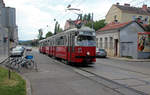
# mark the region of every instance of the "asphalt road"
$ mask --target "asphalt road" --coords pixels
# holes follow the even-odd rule
[[[22,72],[23,75],[27,78],[28,78],[31,84],[32,92],[33,95],[122,95],[119,91],[115,90],[104,85],[100,84],[95,81],[94,81],[79,73],[83,71],[78,71],[78,69],[74,69],[70,68],[70,66],[63,64],[60,63],[52,59],[45,55],[41,54],[40,55],[37,51],[33,51],[33,53],[35,57],[35,61],[37,62],[38,66],[38,72],[34,71],[26,71]],[[84,75],[89,75],[87,74],[86,74]]]
[[[148,70],[150,65],[146,62],[141,63],[121,61],[112,59],[106,59],[102,58],[98,59],[96,63],[90,66],[80,67],[76,67],[68,65],[66,65],[56,60],[45,55],[39,53],[37,49],[35,49],[34,51],[33,49],[33,54],[35,57],[35,61],[38,65],[38,73],[34,70],[30,71],[31,70],[23,70],[22,74],[28,78],[31,83],[32,93],[34,95],[145,95],[150,94],[149,90],[150,88],[150,71]]]
[[[96,64],[92,67],[87,67],[89,68],[85,67],[81,69],[83,69],[98,75],[104,77],[120,84],[125,86],[126,87],[137,90],[138,91],[140,91],[146,94],[148,94],[150,95],[150,69],[149,71],[150,66],[150,62],[130,62],[117,60],[113,59],[103,58],[98,58]],[[117,88],[116,90],[118,90]]]

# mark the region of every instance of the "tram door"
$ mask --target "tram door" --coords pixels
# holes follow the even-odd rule
[[[67,49],[67,61],[71,61],[72,57],[73,44],[72,40],[73,42],[73,34],[72,36],[69,32],[68,36],[68,40]]]

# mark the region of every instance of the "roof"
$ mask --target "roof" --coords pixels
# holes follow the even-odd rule
[[[119,23],[112,23],[108,24],[104,27],[98,30],[99,31],[103,31],[110,30],[117,29],[121,28],[130,23],[132,22],[130,21],[131,22]]]
[[[116,7],[125,12],[128,12],[138,14],[146,15],[150,15],[150,8],[147,8],[147,10],[144,10],[141,8],[129,6],[119,5],[115,5]]]
[[[145,26],[141,24],[136,21],[128,21],[130,22],[120,23],[112,23],[108,24],[104,27],[98,30],[97,32],[102,31],[106,31],[110,30],[121,29],[134,22],[138,24],[139,26],[145,30]]]

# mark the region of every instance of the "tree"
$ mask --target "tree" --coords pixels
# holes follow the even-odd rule
[[[46,38],[52,36],[53,34],[53,33],[49,31],[46,35]]]
[[[95,30],[96,31],[102,28],[106,25],[104,18],[103,20],[101,20],[93,22],[93,27]],[[92,22],[90,22],[88,23],[84,25],[92,28]]]
[[[54,34],[57,34],[58,28],[58,21],[56,21],[54,30]]]
[[[63,31],[63,29],[61,28],[59,28],[58,33],[64,32]]]
[[[83,20],[87,20],[87,15],[86,13],[83,17]]]
[[[55,24],[54,34],[56,34],[64,31],[62,30],[64,29],[60,28],[60,23],[59,25],[57,20]]]
[[[43,39],[42,35],[43,37],[43,31],[44,30],[40,29],[37,31],[39,32],[38,37],[39,40],[42,40]]]
[[[88,13],[87,17],[87,21],[91,21],[92,19],[92,17],[90,13]]]

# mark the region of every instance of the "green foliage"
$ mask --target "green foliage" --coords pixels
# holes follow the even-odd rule
[[[64,29],[60,28],[60,23],[59,25],[57,20],[55,24],[54,34],[56,34],[64,31],[62,30]]]
[[[38,37],[39,40],[42,40],[43,39],[42,35],[43,37],[43,31],[44,30],[40,29],[37,31],[39,32]]]
[[[15,72],[11,72],[11,79],[8,79],[8,70],[4,69],[5,68],[0,67],[0,95],[26,95],[26,84],[24,80],[16,73]]]
[[[49,31],[46,35],[46,38],[52,36],[53,34],[53,33]]]
[[[96,31],[102,28],[106,25],[104,18],[103,20],[101,20],[93,22],[93,27],[95,30]],[[85,25],[92,28],[92,22],[90,22]]]
[[[92,17],[90,13],[87,15],[87,21],[91,21],[92,19]]]
[[[19,45],[32,46],[38,46],[39,43],[37,42],[40,40],[30,40],[26,41],[19,41]]]
[[[63,29],[61,28],[59,28],[58,33],[63,32]]]
[[[54,34],[57,34],[58,28],[58,21],[56,21],[54,30]]]
[[[87,13],[89,14],[84,14],[84,16],[81,16],[82,20],[84,20],[85,22],[85,20],[89,22],[90,21],[92,21],[92,17],[91,13]]]

